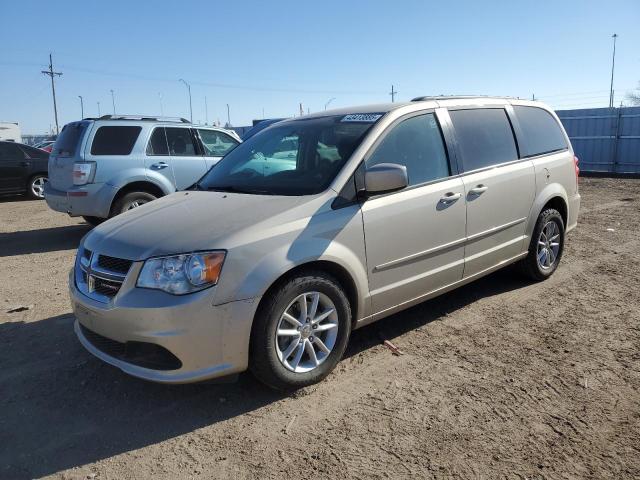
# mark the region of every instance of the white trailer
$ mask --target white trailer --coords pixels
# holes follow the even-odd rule
[[[21,142],[22,140],[21,130],[17,122],[0,122],[0,141],[8,141]]]

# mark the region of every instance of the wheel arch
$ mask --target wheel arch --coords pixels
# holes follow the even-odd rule
[[[256,316],[271,293],[291,278],[307,272],[318,271],[326,273],[333,277],[339,283],[348,299],[350,305],[352,316],[352,328],[355,327],[358,316],[360,312],[359,298],[359,293],[358,288],[354,279],[347,269],[338,263],[328,260],[319,259],[303,263],[295,266],[283,273],[271,283],[262,296],[256,310]]]
[[[125,195],[132,192],[141,191],[149,193],[159,198],[166,194],[161,187],[150,181],[143,180],[141,181],[135,181],[127,184],[121,187],[116,193],[111,202],[109,210],[111,210],[116,202]]]
[[[532,207],[530,216],[528,220],[526,231],[528,238],[531,238],[537,221],[540,214],[544,209],[549,207],[554,208],[560,212],[566,230],[568,218],[568,198],[566,192],[562,186],[558,184],[550,184],[545,187],[538,195]]]

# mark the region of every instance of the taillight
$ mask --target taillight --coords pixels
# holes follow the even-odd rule
[[[579,165],[579,161],[578,157],[574,155],[574,163],[576,179],[576,182],[578,182],[578,179],[580,171]]]
[[[84,185],[93,181],[95,174],[95,162],[78,162],[74,163],[73,170],[73,185]]]

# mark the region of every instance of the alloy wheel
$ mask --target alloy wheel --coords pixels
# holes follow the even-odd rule
[[[315,369],[327,359],[336,344],[339,320],[335,305],[327,295],[319,292],[305,292],[294,299],[284,311],[277,325],[275,343],[278,358],[285,368],[296,373],[304,373]]]
[[[31,184],[31,190],[34,196],[40,198],[44,198],[44,187],[48,180],[48,177],[36,177]]]
[[[553,267],[557,260],[560,249],[560,230],[555,221],[551,220],[545,224],[540,233],[537,248],[537,260],[539,267],[543,270],[547,270]]]

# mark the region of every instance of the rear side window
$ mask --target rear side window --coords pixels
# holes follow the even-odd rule
[[[461,150],[464,171],[470,171],[519,159],[511,125],[504,109],[498,108],[492,109],[479,109],[453,110],[449,112],[455,131],[456,138]]]
[[[198,129],[199,134],[203,144],[206,156],[223,156],[236,146],[239,142],[223,132],[212,130]]]
[[[67,124],[60,133],[56,141],[52,150],[52,153],[61,156],[74,156],[77,148],[82,138],[85,131],[85,125],[80,123],[76,123],[74,124]]]
[[[148,145],[146,151],[148,155],[161,155],[168,156],[169,154],[168,146],[167,141],[165,129],[164,127],[157,127],[153,132]]]
[[[406,166],[409,185],[417,185],[449,176],[449,165],[440,129],[433,114],[426,114],[413,117],[403,121],[395,126],[383,139],[366,163],[368,167],[382,163],[394,163]]]
[[[521,106],[513,106],[514,110],[518,119],[524,138],[524,143],[521,148],[523,157],[538,155],[566,149],[568,147],[564,136],[560,127],[557,122],[550,113],[543,109],[535,107]]]
[[[29,146],[24,145],[20,145],[21,150],[31,159],[46,159],[49,157],[49,153],[40,149]]]
[[[93,140],[91,151],[91,155],[129,155],[131,152],[141,130],[140,126],[104,126],[98,128]]]
[[[25,158],[23,151],[15,144],[10,143],[0,143],[0,161],[10,161],[21,160]]]

